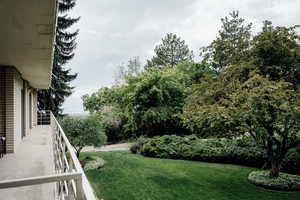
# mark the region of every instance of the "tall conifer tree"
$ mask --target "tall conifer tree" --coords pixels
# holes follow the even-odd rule
[[[169,33],[163,38],[162,39],[162,43],[156,46],[154,52],[155,50],[155,55],[153,56],[151,60],[147,60],[147,63],[145,67],[146,70],[151,68],[154,67],[163,68],[167,66],[171,66],[172,67],[184,61],[192,61],[194,56],[193,57],[193,53],[189,48],[187,44],[185,44],[185,41],[175,34],[171,33]]]
[[[245,54],[246,50],[250,47],[251,31],[252,23],[246,24],[244,19],[240,17],[238,11],[234,11],[229,13],[229,17],[221,18],[222,26],[217,37],[210,45],[206,47],[202,47],[200,55],[203,59],[203,61],[208,63],[214,67],[215,69],[222,70],[226,68],[231,65],[237,64],[240,60],[242,58],[246,56]]]
[[[74,87],[69,83],[77,77],[77,73],[72,73],[70,68],[66,67],[66,65],[74,56],[74,50],[76,47],[76,37],[78,34],[78,30],[69,33],[68,29],[75,23],[80,19],[71,17],[67,14],[76,4],[76,0],[61,0],[58,4],[58,11],[59,13],[57,21],[56,34],[56,42],[55,46],[54,55],[52,77],[51,87],[46,90],[39,90],[38,95],[39,109],[50,110],[56,115],[61,115],[63,111],[61,107],[66,97],[70,96]]]

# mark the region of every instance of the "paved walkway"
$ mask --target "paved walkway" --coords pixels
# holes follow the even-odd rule
[[[123,144],[118,144],[106,145],[102,147],[94,147],[88,146],[90,147],[86,147],[81,151],[84,152],[89,152],[106,151],[126,151],[130,150],[130,148],[132,144],[133,143],[121,143]]]
[[[0,181],[6,180],[24,178],[31,177],[54,174],[54,163],[51,130],[49,126],[37,126],[39,127],[33,128],[31,134],[25,137],[14,154],[6,154],[4,158],[0,159]],[[54,200],[54,183],[49,183],[51,184],[46,184],[14,188],[4,189],[0,189],[0,200]]]

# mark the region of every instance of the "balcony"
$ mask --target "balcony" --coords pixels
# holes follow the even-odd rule
[[[94,193],[82,169],[73,149],[64,132],[55,118],[50,112],[46,112],[39,115],[39,125],[33,129],[30,135],[26,137],[18,148],[17,153],[5,155],[0,161],[0,199],[10,200],[14,199],[47,200],[61,200],[65,199],[76,200],[96,200]]]

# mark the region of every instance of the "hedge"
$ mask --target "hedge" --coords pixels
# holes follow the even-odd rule
[[[141,154],[145,156],[160,158],[178,159],[200,161],[221,163],[245,165],[255,167],[261,167],[265,164],[266,156],[264,149],[257,147],[254,141],[249,137],[241,137],[233,139],[201,139],[194,135],[188,136],[165,135],[160,137],[146,138],[140,138],[131,148],[131,152]],[[300,174],[300,146],[290,150],[287,155],[283,165],[283,171],[295,174]]]

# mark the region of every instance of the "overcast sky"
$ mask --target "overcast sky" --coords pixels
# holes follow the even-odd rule
[[[81,16],[80,20],[74,27],[80,29],[80,32],[77,40],[78,44],[75,57],[69,64],[73,71],[78,73],[78,78],[71,83],[76,87],[74,94],[67,99],[64,105],[64,112],[70,114],[83,112],[81,96],[85,94],[97,91],[100,87],[113,85],[116,67],[122,63],[126,63],[129,58],[139,56],[141,61],[143,62],[152,56],[155,45],[159,43],[162,37],[169,32],[175,33],[185,40],[196,56],[197,58],[199,54],[199,48],[210,43],[216,36],[221,25],[220,18],[226,16],[231,10],[239,10],[241,15],[246,21],[253,23],[253,32],[258,32],[261,28],[263,20],[271,20],[274,25],[291,25],[300,24],[300,0],[77,0],[77,6],[72,10],[71,16]]]

